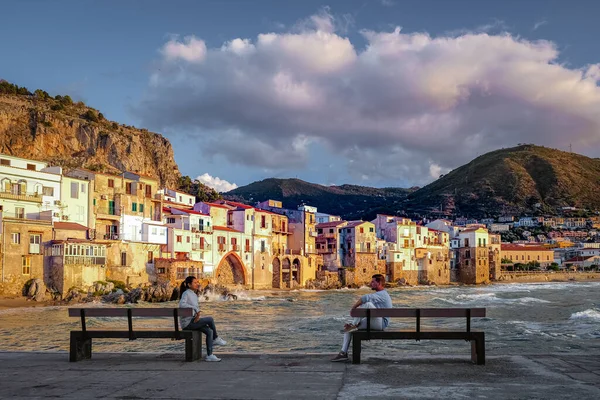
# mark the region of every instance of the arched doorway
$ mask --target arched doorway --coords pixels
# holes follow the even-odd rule
[[[237,254],[233,252],[229,252],[220,262],[216,270],[217,283],[224,285],[246,285],[247,281],[246,276],[245,269],[241,260]]]
[[[294,285],[300,285],[300,280],[301,264],[299,259],[295,258],[293,261],[292,265],[291,274],[291,282],[292,280]]]
[[[281,278],[285,288],[290,288],[291,271],[290,270],[290,261],[287,257],[283,259],[282,264],[282,275],[281,273],[282,278]]]
[[[274,257],[272,264],[273,277],[272,275],[272,288],[280,289],[281,287],[281,264],[278,258]]]

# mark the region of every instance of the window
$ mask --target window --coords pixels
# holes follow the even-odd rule
[[[464,247],[469,247],[469,239],[467,238],[465,239],[464,240]]]
[[[15,217],[20,219],[24,219],[25,217],[25,212],[23,207],[15,207]]]
[[[362,227],[361,226],[359,230],[361,234],[364,233],[364,228]]]
[[[169,217],[167,219],[167,223],[170,224],[174,224],[175,222],[175,218]]]
[[[121,266],[126,266],[127,264],[127,253],[125,252],[121,252]]]
[[[80,188],[81,193],[86,193],[86,185],[82,183],[81,186],[81,190]]]
[[[96,204],[96,198],[94,198],[93,201],[93,206],[96,206],[97,202]]]
[[[74,182],[72,182],[71,185],[71,190],[70,195],[72,199],[78,199],[78,195],[79,193],[78,189],[79,187],[78,183]]]
[[[205,247],[205,239],[204,237],[200,237],[200,246],[199,246],[202,251]]]
[[[41,254],[41,235],[39,234],[31,234],[30,236],[29,253],[32,254]]]
[[[182,243],[182,235],[177,235],[176,238],[176,242],[178,243]]]
[[[145,190],[145,196],[148,198],[152,197],[152,186],[150,185],[146,185]]]
[[[261,228],[266,228],[266,216],[262,215],[264,216],[261,216]]]
[[[144,211],[144,204],[140,203],[139,206],[139,212],[143,213]]]
[[[226,238],[223,236],[219,236],[217,239],[218,246],[218,250],[221,252],[225,250],[225,248]]]
[[[35,164],[30,164],[28,163],[26,167],[27,170],[31,170],[35,171],[36,169],[36,168]]]
[[[133,202],[135,203],[132,203],[132,212],[137,212],[137,203]]]
[[[245,250],[246,252],[250,252],[250,239],[246,239],[245,242]]]
[[[265,249],[265,241],[263,240],[261,240],[261,251],[263,254],[266,250]]]
[[[8,166],[12,165],[11,164],[10,160],[6,159],[0,159],[0,165]]]
[[[30,275],[31,269],[31,257],[29,256],[22,256],[22,274],[25,275]]]
[[[369,232],[373,233],[374,232],[374,228],[372,227],[370,227],[369,230]]]
[[[114,188],[114,179],[108,179],[108,187],[110,188]]]
[[[351,232],[351,229],[347,229],[346,232],[349,233]]]
[[[191,240],[190,236],[186,236],[186,242],[189,243],[191,242]]]
[[[329,229],[329,233],[332,234],[334,233],[334,229]]]
[[[286,232],[286,222],[284,221],[283,220],[281,224],[282,228],[282,231],[285,232]]]
[[[159,274],[164,274],[165,272],[165,268],[163,267],[159,268],[157,270],[158,275]]]
[[[54,196],[54,188],[50,187],[42,187],[42,194],[45,196]]]
[[[126,183],[126,194],[132,194],[132,184],[133,183],[130,182]]]
[[[11,236],[12,240],[11,241],[12,244],[20,244],[20,233],[12,233]]]

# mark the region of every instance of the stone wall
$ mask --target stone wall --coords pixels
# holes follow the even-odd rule
[[[107,249],[107,270],[106,275],[108,279],[121,281],[133,286],[140,285],[156,281],[155,270],[155,265],[148,262],[149,258],[148,253],[153,252],[153,260],[160,256],[160,245],[156,244],[129,242],[115,242],[110,243]],[[122,253],[126,254],[125,265],[122,265]]]
[[[395,282],[402,281],[407,284],[412,285],[417,285],[419,282],[419,275],[418,270],[405,270],[403,262],[387,262],[387,268],[388,278],[390,282]]]
[[[193,261],[189,260],[185,261],[173,259],[161,258],[154,259],[154,267],[157,278],[157,282],[161,284],[168,282],[174,285],[176,285],[188,276],[192,275],[200,279],[203,278],[202,272],[203,268],[203,263],[199,261]]]
[[[0,248],[1,271],[0,286],[0,295],[21,295],[26,283],[32,279],[44,279],[45,264],[47,261],[44,255],[45,244],[51,240],[52,236],[52,226],[49,224],[39,224],[26,220],[13,222],[5,219],[3,222],[4,228],[1,236],[2,244]],[[30,235],[41,235],[41,241],[39,249],[39,254],[34,254],[30,253]],[[19,243],[12,243],[12,234],[19,234]],[[24,263],[28,263],[29,268],[24,268]]]
[[[549,282],[558,281],[562,282],[571,281],[600,281],[600,272],[551,272],[537,273],[515,272],[501,272],[497,280],[500,282]]]

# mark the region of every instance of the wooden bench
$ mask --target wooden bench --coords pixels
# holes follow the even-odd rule
[[[400,340],[407,339],[419,341],[424,340],[463,340],[471,342],[471,360],[478,365],[485,365],[485,332],[471,331],[471,317],[486,317],[486,308],[397,308],[377,309],[357,308],[351,311],[351,316],[367,318],[367,329],[352,332],[353,345],[352,364],[360,364],[361,344],[363,340],[379,339],[388,340]],[[370,319],[377,317],[400,318],[416,318],[416,330],[387,330],[383,331],[371,330]],[[430,330],[422,331],[421,326],[421,318],[465,318],[466,326],[464,331]]]
[[[70,331],[70,361],[74,362],[91,358],[92,352],[92,338],[124,338],[130,340],[156,338],[178,340],[185,339],[185,361],[194,361],[200,359],[202,354],[201,331],[180,330],[178,317],[193,317],[193,310],[189,308],[70,308],[68,310],[69,317],[80,317],[82,330]],[[128,330],[87,330],[85,319],[90,317],[106,317],[127,318]],[[142,318],[173,317],[174,329],[170,330],[133,330],[133,317]]]

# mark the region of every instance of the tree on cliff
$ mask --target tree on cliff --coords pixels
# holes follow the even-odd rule
[[[195,196],[197,202],[203,201],[206,202],[212,202],[223,197],[215,190],[201,183],[197,180],[193,180],[188,176],[180,176],[178,184],[178,190],[188,193]]]

